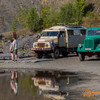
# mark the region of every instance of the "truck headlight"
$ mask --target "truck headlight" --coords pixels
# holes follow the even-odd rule
[[[79,45],[80,49],[82,46],[80,43]]]

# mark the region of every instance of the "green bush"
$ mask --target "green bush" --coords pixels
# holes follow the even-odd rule
[[[75,16],[74,14],[75,18],[75,22],[78,24],[82,23],[82,19],[84,14],[85,5],[85,1],[87,0],[77,0],[73,3],[75,10]]]
[[[75,16],[74,18],[75,13],[75,9],[74,8],[73,3],[68,3],[66,4],[62,6],[61,6],[59,15],[60,19],[61,22],[64,23],[71,23],[75,22]]]
[[[28,13],[26,17],[26,27],[31,31],[37,31],[38,30],[38,26],[39,18],[36,10],[34,9],[36,8],[31,7],[30,9],[29,7]]]
[[[85,4],[85,0],[76,0],[75,2],[69,3],[68,3],[64,5],[60,8],[60,16],[61,22],[66,23],[75,23],[80,24],[82,20],[84,12]]]

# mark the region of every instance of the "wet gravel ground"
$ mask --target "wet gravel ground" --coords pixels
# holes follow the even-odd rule
[[[78,56],[70,55],[68,55],[70,56],[65,58],[61,57],[59,59],[55,59],[49,58],[38,59],[34,57],[33,58],[29,58],[19,59],[18,61],[4,60],[0,60],[0,68],[3,69],[20,69],[18,70],[25,69],[41,70],[45,69],[62,70],[68,71],[81,72],[79,71],[85,72],[89,72],[95,74],[100,75],[100,59],[98,59],[94,56],[95,57],[89,58],[87,56],[86,60],[81,62],[81,60],[80,62]]]
[[[36,70],[63,70],[69,72],[77,72],[79,75],[81,79],[82,80],[70,86],[70,89],[67,90],[69,90],[69,94],[68,98],[65,99],[70,100],[99,100],[100,98],[100,93],[94,95],[96,96],[92,97],[83,97],[84,91],[88,88],[92,90],[90,91],[100,91],[100,59],[97,59],[95,56],[91,58],[86,57],[86,60],[82,62],[80,62],[78,57],[74,55],[68,55],[70,56],[65,58],[61,57],[58,59],[47,58],[39,59],[34,58],[36,57],[30,58],[19,59],[18,61],[14,62],[10,60],[0,60],[0,66],[1,70],[14,70],[25,71],[29,72],[27,71],[32,71],[34,72]]]

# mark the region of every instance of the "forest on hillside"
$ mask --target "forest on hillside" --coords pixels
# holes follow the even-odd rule
[[[16,31],[17,25],[21,24],[20,25],[24,28],[26,28],[31,32],[35,32],[40,31],[46,28],[48,28],[52,26],[57,25],[57,23],[66,23],[67,25],[71,23],[75,23],[77,25],[83,25],[87,27],[96,27],[100,25],[99,22],[100,22],[100,18],[99,14],[96,14],[94,10],[95,10],[95,7],[93,3],[88,3],[88,5],[86,0],[75,0],[71,2],[67,2],[63,4],[58,7],[59,6],[53,6],[55,5],[51,4],[55,2],[50,2],[51,0],[48,2],[49,1],[45,0],[46,1],[42,4],[41,5],[40,9],[38,9],[33,6],[28,8],[24,5],[22,6],[16,16],[15,20],[12,21],[12,31]],[[55,4],[56,5],[56,1]]]
[[[100,1],[98,0],[19,0],[13,1],[15,0],[9,0],[9,3],[8,0],[1,0],[0,5],[1,10],[0,11],[0,33],[12,31],[15,31],[17,29],[27,28],[32,31],[34,30],[28,28],[33,28],[27,24],[29,23],[28,16],[33,17],[28,13],[31,13],[33,8],[34,10],[35,8],[35,12],[37,17],[35,24],[38,24],[36,25],[35,26],[39,25],[38,29],[36,26],[34,32],[35,31],[40,30],[47,28],[57,24],[58,23],[75,23],[83,25],[87,27],[96,27],[100,26],[100,5]],[[80,4],[81,7],[77,6],[80,8],[75,7],[75,2],[77,2],[78,1],[82,3],[83,1],[83,5]],[[22,16],[20,15],[23,15],[23,13],[21,14],[24,10],[24,14],[26,13],[27,14],[23,16],[26,16],[28,14],[27,18]],[[79,16],[78,13],[80,13],[81,14],[79,18],[77,17]],[[21,17],[24,21],[25,20],[23,24],[22,22]],[[80,11],[80,9],[82,6],[83,8]],[[77,19],[80,20],[78,23]],[[79,12],[77,10],[78,8]],[[29,21],[32,22],[31,20]],[[29,24],[32,24],[34,26],[32,23]],[[45,10],[46,8],[46,12]],[[65,14],[64,12],[65,10]],[[70,21],[69,19],[70,17]],[[26,21],[27,19],[28,21]],[[17,20],[17,24],[16,22]],[[21,18],[18,18],[19,17]]]

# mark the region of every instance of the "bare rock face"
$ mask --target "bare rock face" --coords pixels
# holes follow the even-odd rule
[[[32,1],[34,1],[34,4],[36,0],[4,0],[0,0],[0,33],[11,31],[11,29],[12,21],[13,21],[15,17],[18,12],[19,8],[21,8],[22,5],[25,5],[27,8],[33,6],[33,5]]]
[[[33,44],[36,40],[36,36],[38,35],[34,35],[32,36],[20,36],[18,39],[18,46],[19,50],[30,50],[33,46]]]
[[[22,35],[18,37],[18,49],[21,53],[21,51],[25,51],[25,52],[29,50],[30,52],[32,47],[33,47],[33,43],[37,40],[36,36],[37,38],[37,35],[27,36],[22,36]],[[2,49],[3,53],[9,53],[10,44],[11,42],[9,40],[6,42],[5,43],[2,48],[3,48],[3,51]]]

